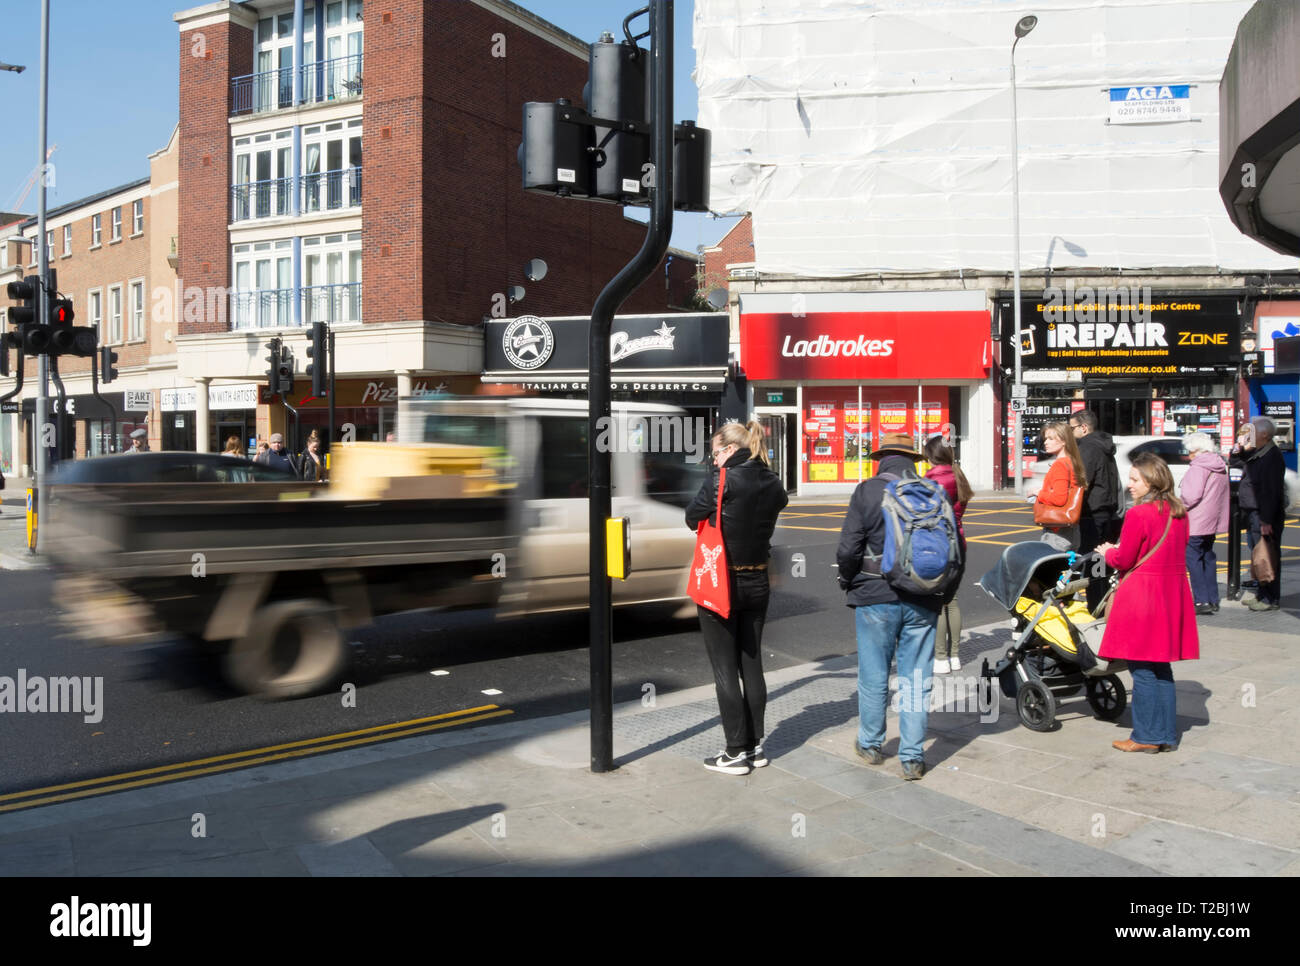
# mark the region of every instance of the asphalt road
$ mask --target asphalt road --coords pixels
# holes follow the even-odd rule
[[[586,613],[496,621],[490,613],[401,614],[353,634],[352,664],[344,680],[355,687],[355,703],[338,692],[290,701],[268,702],[233,693],[223,682],[217,661],[176,643],[128,647],[94,646],[62,632],[44,571],[0,571],[0,675],[103,677],[102,720],[88,723],[80,713],[3,713],[0,721],[0,811],[98,792],[129,782],[170,780],[205,769],[235,767],[275,755],[314,753],[344,741],[387,740],[393,731],[458,726],[463,715],[542,716],[586,708],[589,687]],[[764,640],[764,665],[771,669],[855,653],[852,618],[834,581],[831,565],[847,501],[791,505],[781,518],[774,540],[774,589]],[[616,612],[613,654],[615,702],[641,699],[648,684],[660,695],[713,680],[695,620],[674,620],[669,612],[642,608]],[[1025,504],[1001,495],[975,500],[965,516],[969,553],[966,582],[958,598],[968,628],[1006,619],[1008,615],[973,584],[1010,544],[1039,536]],[[799,576],[796,553],[805,557]]]

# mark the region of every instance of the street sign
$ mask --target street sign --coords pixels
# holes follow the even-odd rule
[[[1011,395],[1013,399],[1027,399],[1027,385],[1022,383],[1013,385]]]
[[[1022,413],[1026,409],[1027,403],[1027,399],[1017,398],[1013,398],[1010,402],[1011,411],[1015,413]]]

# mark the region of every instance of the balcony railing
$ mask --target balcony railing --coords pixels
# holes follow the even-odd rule
[[[294,289],[280,289],[230,293],[232,329],[239,330],[266,328],[292,327],[298,324],[294,319],[293,306]],[[301,325],[306,326],[316,321],[337,322],[361,322],[361,282],[303,287],[300,291],[301,303]]]
[[[293,308],[293,288],[230,293],[232,329],[236,330],[295,326]]]
[[[331,210],[360,206],[362,197],[361,182],[362,170],[359,165],[349,168],[304,175],[302,179],[303,194],[301,203],[303,213]]]
[[[280,178],[234,185],[231,189],[232,203],[232,221],[236,222],[254,218],[261,218],[290,215],[291,206],[293,178]]]
[[[312,286],[302,288],[303,308],[302,322],[305,326],[318,321],[335,323],[342,322],[361,322],[361,282]]]
[[[299,104],[338,101],[362,96],[362,54],[354,54],[333,59],[305,64],[300,68]],[[258,113],[294,106],[293,93],[293,68],[287,67],[232,78],[232,114]]]

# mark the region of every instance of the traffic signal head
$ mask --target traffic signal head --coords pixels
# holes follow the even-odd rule
[[[711,130],[697,127],[693,121],[686,120],[675,128],[673,180],[674,184],[673,205],[676,211],[709,212],[711,148]]]
[[[11,282],[7,284],[7,293],[9,300],[23,303],[8,310],[8,317],[15,327],[23,326],[35,322],[37,293],[39,289],[40,281],[40,276],[29,276],[21,281]]]
[[[522,139],[517,156],[523,172],[523,190],[585,198],[590,195],[590,157],[587,149],[593,138],[591,126],[569,122],[563,118],[582,116],[584,112],[562,99],[553,103],[529,102],[524,105]]]
[[[291,352],[286,348],[282,348],[277,369],[277,392],[285,399],[294,392],[294,361]]]
[[[587,111],[592,117],[649,124],[648,57],[646,51],[626,42],[615,43],[611,35],[607,34],[589,47],[589,73],[583,96]],[[594,128],[593,176],[592,195],[598,199],[629,204],[646,203],[652,182],[648,176],[650,157],[650,140],[646,134],[598,126]]]
[[[327,393],[327,324],[319,321],[312,324],[309,343],[306,348],[306,354],[309,361],[306,367],[306,374],[310,377],[312,386],[311,393],[313,397],[324,397]]]
[[[279,385],[279,374],[281,363],[282,344],[280,339],[276,337],[271,339],[266,345],[269,353],[265,358],[268,364],[268,387],[271,394],[276,394],[280,392]]]
[[[71,326],[75,318],[75,313],[72,300],[67,298],[50,301],[50,323],[54,325]]]
[[[99,347],[100,373],[101,381],[105,384],[112,382],[118,377],[118,371],[115,367],[119,355],[108,346]]]

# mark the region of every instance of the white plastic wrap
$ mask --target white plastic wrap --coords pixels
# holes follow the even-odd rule
[[[1046,0],[1032,4],[994,0],[694,0],[700,125],[713,130],[712,208],[721,213],[753,212],[756,267],[761,272],[836,277],[876,271],[1010,270],[1013,261],[1010,60],[1015,23],[1026,13],[1039,15],[1039,25],[1017,46],[1022,269],[1051,267],[1293,269],[1298,265],[1237,232],[1217,195],[1218,82],[1247,0],[1093,0]],[[1192,122],[1108,125],[1110,86],[1190,83]]]

